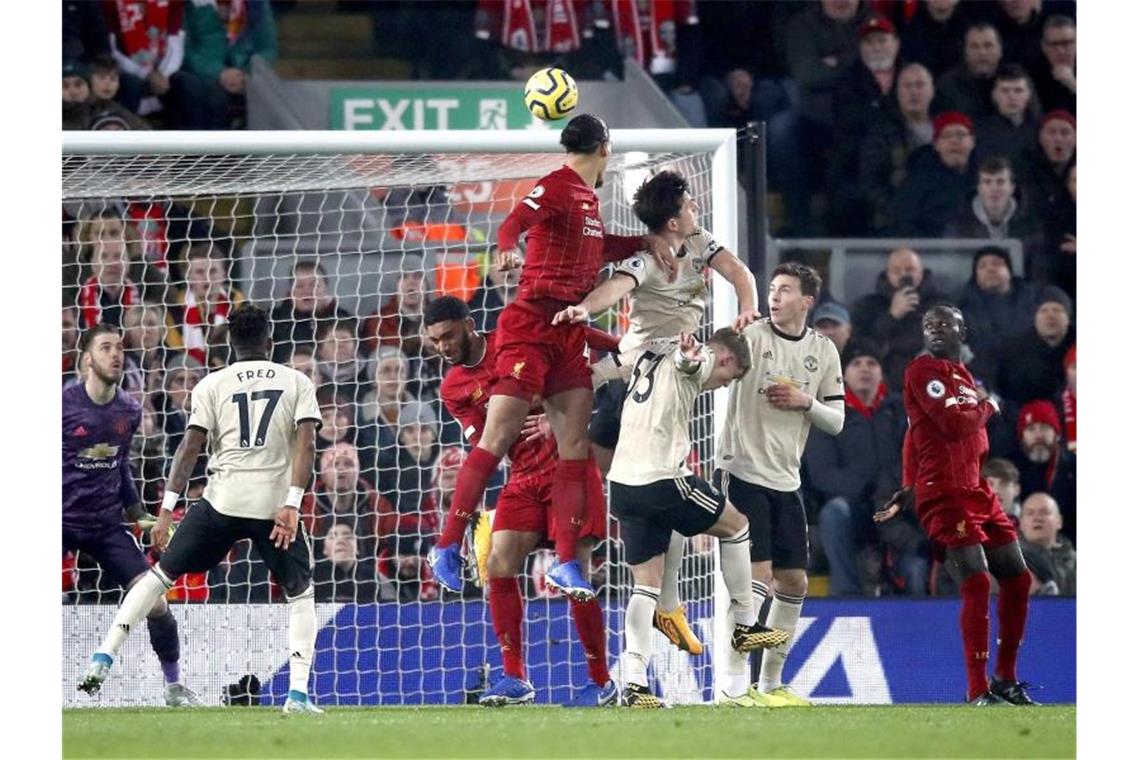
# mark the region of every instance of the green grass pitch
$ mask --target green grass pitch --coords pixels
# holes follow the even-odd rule
[[[554,707],[330,708],[324,716],[285,716],[270,708],[212,708],[187,711],[160,709],[97,709],[63,711],[63,757],[314,758],[351,757],[762,757],[766,758],[863,757],[1075,757],[1076,713],[1075,706],[971,708],[964,706],[817,706],[807,709],[768,710],[703,707],[683,707],[658,711],[610,709],[576,710]]]

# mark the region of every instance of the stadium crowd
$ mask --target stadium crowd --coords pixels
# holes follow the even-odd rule
[[[469,41],[459,48],[437,45],[408,49],[422,78],[514,77],[554,59],[586,78],[617,68],[621,51],[639,58],[693,126],[742,126],[751,119],[767,121],[771,183],[784,199],[786,234],[1019,239],[1026,273],[1019,277],[1007,249],[994,244],[976,249],[966,282],[941,281],[923,264],[921,247],[892,250],[873,290],[845,303],[822,297],[809,323],[832,339],[841,353],[847,393],[846,426],[837,438],[812,432],[804,458],[804,493],[812,524],[813,572],[828,575],[830,593],[840,595],[955,593],[914,516],[875,526],[870,514],[900,486],[905,425],[900,392],[904,366],[922,350],[921,315],[932,304],[951,302],[962,308],[968,331],[967,365],[1004,407],[988,426],[992,452],[984,473],[1016,522],[1038,594],[1075,594],[1076,494],[1076,4],[1035,0],[890,2],[814,1],[793,3],[670,3],[666,4],[616,3],[616,23],[601,27],[595,4],[587,3],[595,33],[568,57],[516,50],[487,31],[497,3],[375,4],[376,26],[408,24],[409,14],[468,14]],[[275,359],[313,377],[321,410],[317,467],[301,513],[315,541],[319,600],[432,600],[441,594],[425,562],[465,455],[460,432],[437,398],[444,365],[423,335],[422,309],[438,292],[429,272],[405,271],[375,313],[354,314],[337,303],[325,266],[317,258],[297,260],[273,305]],[[209,218],[171,201],[106,205],[63,220],[62,382],[77,382],[76,344],[81,331],[103,321],[121,327],[129,359],[124,385],[145,409],[135,452],[144,501],[153,511],[189,413],[190,392],[209,370],[226,362],[225,319],[243,300],[231,237],[218,235]],[[274,12],[288,12],[290,3],[218,2],[64,2],[63,122],[69,129],[225,129],[243,124],[243,95],[251,57],[275,58]],[[181,582],[176,593],[189,600],[260,601],[279,593],[248,545],[240,545],[215,571]],[[478,326],[492,329],[514,283],[491,272],[469,300]],[[75,556],[64,558],[64,591],[75,598],[105,600],[109,589]],[[490,67],[462,66],[453,53],[488,45]],[[596,54],[602,29],[617,37],[611,56]],[[621,35],[623,25],[640,24],[645,35]],[[189,491],[204,485],[204,460]],[[755,272],[763,293],[768,273]]]

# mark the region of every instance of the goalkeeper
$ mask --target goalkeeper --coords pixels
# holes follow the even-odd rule
[[[554,537],[553,483],[557,461],[557,446],[541,416],[533,414],[509,452],[511,466],[509,479],[497,502],[487,568],[491,617],[502,655],[504,676],[480,698],[480,705],[497,706],[534,702],[534,687],[526,680],[524,646],[522,633],[523,603],[517,577],[528,554]],[[486,421],[490,389],[496,378],[494,357],[496,333],[478,334],[466,303],[451,295],[431,301],[424,313],[424,328],[433,346],[450,365],[439,394],[447,410],[458,420],[468,441],[475,446],[483,432]],[[569,706],[603,706],[616,702],[617,690],[609,676],[602,611],[596,598],[582,600],[570,597],[571,610],[585,652],[591,681],[575,695]],[[606,513],[600,473],[591,459],[586,468],[587,507],[577,534],[577,561],[586,568],[596,540],[605,537]],[[435,577],[447,589],[458,592],[462,586],[457,562],[443,560],[459,556],[432,548]],[[449,512],[443,529],[454,528],[458,518]],[[614,338],[599,333],[607,348],[616,348]]]

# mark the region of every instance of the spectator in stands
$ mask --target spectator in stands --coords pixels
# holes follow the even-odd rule
[[[62,71],[62,101],[66,104],[72,104],[83,103],[89,100],[91,93],[88,78],[90,71],[88,65],[77,61],[64,61]]]
[[[1039,43],[1042,31],[1042,20],[1040,10],[1041,0],[998,0],[999,10],[996,23],[997,28],[1003,42],[1003,60],[1028,66],[1040,53]]]
[[[411,402],[401,409],[398,425],[398,489],[394,498],[399,515],[397,549],[397,564],[401,598],[423,598],[424,593],[436,593],[426,581],[430,580],[430,574],[425,574],[426,563],[425,558],[439,526],[432,492],[438,448],[438,417],[430,405],[420,402]]]
[[[1020,526],[1022,547],[1031,571],[1037,571],[1030,559],[1040,557],[1046,566],[1042,575],[1050,575],[1056,584],[1056,594],[1063,596],[1075,596],[1077,587],[1076,580],[1076,553],[1073,543],[1062,532],[1064,521],[1057,503],[1049,494],[1042,492],[1031,493],[1025,501],[1022,520]]]
[[[359,541],[349,524],[339,521],[328,530],[321,542],[322,551],[313,568],[313,583],[315,598],[317,602],[347,602],[361,604],[370,604],[378,601],[395,599],[395,590],[386,583],[382,590],[377,578],[375,559],[359,547]]]
[[[160,111],[173,99],[181,103],[186,93],[177,92],[177,74],[182,66],[185,48],[185,36],[183,30],[183,12],[185,5],[181,3],[151,2],[104,3],[111,48],[110,53],[120,72],[121,87],[120,98],[124,106],[132,112],[145,116]]]
[[[75,305],[64,304],[62,308],[62,368],[63,382],[66,386],[70,380],[75,379],[79,356],[78,351],[78,341],[80,336],[79,325],[79,316]]]
[[[169,357],[164,368],[163,383],[162,426],[167,438],[166,444],[168,457],[172,457],[180,444],[188,422],[191,409],[191,395],[198,382],[206,375],[205,367],[195,359],[183,353],[176,353]]]
[[[829,594],[835,596],[864,595],[864,579],[859,571],[858,555],[860,547],[874,538],[873,512],[899,488],[901,481],[901,453],[907,422],[900,395],[888,392],[878,355],[879,348],[871,342],[855,340],[848,345],[842,356],[847,410],[845,426],[838,436],[810,434],[804,454],[805,479],[822,504],[818,517],[822,543],[830,570]],[[916,589],[921,589],[929,572],[927,568],[915,568]]]
[[[362,555],[376,559],[380,552],[395,535],[397,516],[390,502],[379,494],[362,476],[357,447],[346,441],[341,441],[326,449],[320,456],[318,474],[311,494],[302,505],[302,514],[313,538],[322,538],[336,522],[346,524],[355,532]]]
[[[423,309],[426,301],[424,285],[425,276],[423,270],[409,270],[401,273],[396,286],[396,292],[380,306],[377,312],[366,319],[362,329],[362,340],[366,353],[372,353],[378,346],[397,346],[411,359],[421,354]]]
[[[245,95],[253,56],[258,55],[271,65],[277,60],[277,33],[269,0],[248,0],[242,3],[210,0],[206,2],[188,4],[184,28],[186,33],[185,54],[182,70],[185,75],[186,105],[180,118],[184,129],[227,129],[244,122]]]
[[[361,360],[357,345],[356,323],[350,319],[326,322],[318,329],[316,355],[318,371],[324,384],[329,384],[336,388],[336,392],[355,403],[359,401],[368,389],[369,377],[367,362]]]
[[[92,273],[83,284],[79,294],[81,325],[85,330],[103,321],[121,327],[124,308],[140,303],[139,290],[128,276],[129,262],[125,236],[126,232],[121,216],[113,209],[107,208],[99,211],[87,222],[83,236]]]
[[[304,343],[314,345],[317,331],[325,323],[350,318],[350,314],[338,306],[336,299],[329,292],[326,273],[320,263],[314,259],[304,259],[297,262],[292,269],[289,296],[276,305],[271,314],[274,325],[273,341],[274,347],[273,360],[279,362],[287,360],[296,345]]]
[[[974,125],[969,116],[959,112],[947,112],[934,117],[933,147],[916,149],[908,168],[906,177],[891,201],[889,212],[894,233],[899,236],[937,237],[941,235],[953,213],[974,187],[972,172],[972,154],[975,146]]]
[[[1045,20],[1041,34],[1040,47],[1042,55],[1034,60],[1036,65],[1031,68],[1042,107],[1047,111],[1059,109],[1075,114],[1077,102],[1076,60],[1077,56],[1077,32],[1075,19],[1064,15],[1052,15]]]
[[[1076,344],[1074,343],[1065,354],[1064,361],[1066,376],[1066,388],[1062,391],[1060,408],[1063,416],[1064,430],[1064,437],[1067,449],[1075,454],[1077,449],[1077,397]]]
[[[975,195],[970,199],[964,200],[948,222],[944,233],[946,237],[1003,239],[1010,238],[1020,240],[1027,249],[1036,248],[1041,238],[1039,218],[1015,197],[1016,187],[1013,166],[1006,156],[992,156],[981,162],[978,173]]]
[[[92,60],[89,70],[90,76],[90,90],[92,98],[96,100],[109,101],[115,100],[120,90],[120,78],[118,69],[114,59],[107,55],[101,55]]]
[[[493,262],[497,247],[493,247],[487,257],[489,262],[486,276],[470,302],[470,312],[476,324],[476,329],[481,332],[489,332],[495,329],[499,316],[506,304],[513,300],[518,285],[521,269],[514,269],[503,272]]]
[[[1016,466],[1009,460],[998,457],[989,457],[982,468],[981,475],[985,479],[999,499],[1006,515],[1017,525],[1021,517],[1022,506],[1019,498],[1021,493],[1020,480],[1020,474]]]
[[[244,293],[229,284],[224,253],[209,242],[191,245],[186,255],[185,286],[176,296],[174,305],[168,313],[168,319],[180,338],[180,346],[185,348],[188,354],[204,365],[209,364],[207,355],[225,347],[224,331],[230,311],[246,301]],[[213,356],[223,367],[225,363],[225,356]]]
[[[991,156],[998,155],[1009,157],[1016,165],[1022,165],[1023,158],[1032,152],[1037,138],[1040,110],[1035,100],[1031,80],[1022,67],[1016,64],[1002,64],[998,69],[992,92],[993,112],[982,117],[977,123],[977,159],[981,161]]]
[[[838,74],[833,101],[833,121],[837,136],[828,165],[830,234],[841,236],[865,234],[870,231],[867,224],[867,205],[858,188],[859,159],[861,143],[879,114],[891,109],[896,98],[895,94],[899,41],[894,24],[883,16],[872,13],[859,27],[859,58],[849,64]]]
[[[1029,162],[1028,172],[1022,183],[1023,195],[1029,204],[1038,209],[1047,209],[1065,190],[1066,172],[1075,155],[1076,147],[1076,119],[1071,112],[1060,110],[1053,110],[1043,116],[1038,134],[1038,149],[1034,151]]]
[[[928,308],[947,299],[936,287],[931,272],[925,269],[918,254],[913,249],[901,248],[890,252],[885,270],[878,276],[875,292],[863,296],[856,301],[852,310],[855,336],[876,341],[884,350],[881,359],[888,388],[901,389],[905,367],[922,349],[921,316]]]
[[[315,387],[319,387],[324,382],[318,368],[317,361],[314,355],[314,348],[307,344],[300,344],[294,347],[286,365],[302,373],[313,382]]]
[[[1075,331],[1072,324],[1072,304],[1067,295],[1056,286],[1045,286],[1038,294],[1033,327],[1029,330],[1008,337],[1000,343],[995,352],[980,355],[974,366],[978,374],[1004,399],[1018,405],[1027,403],[1035,399],[1054,398],[1065,386],[1064,356],[1075,341]]]
[[[170,353],[166,341],[168,330],[163,307],[156,304],[144,304],[127,308],[123,318],[123,342],[126,356],[142,371],[146,380],[146,388],[149,393],[154,393],[161,388],[164,368]]]
[[[1040,399],[1023,404],[1017,418],[1017,430],[1019,448],[1010,458],[1019,470],[1022,493],[1046,492],[1056,500],[1064,522],[1063,531],[1075,545],[1077,512],[1076,491],[1077,463],[1076,455],[1065,448],[1061,439],[1062,428],[1057,410],[1051,401]]]
[[[377,351],[374,367],[374,389],[365,396],[358,409],[358,443],[364,465],[365,477],[384,493],[393,493],[396,488],[398,423],[401,406],[416,400],[407,390],[409,359],[395,346],[383,346]]]
[[[110,90],[107,59],[100,57],[90,66],[84,63],[65,61],[63,65],[63,93],[62,126],[64,130],[150,129],[147,123],[113,100],[102,96]],[[93,89],[92,84],[96,79],[100,84],[98,90]],[[112,61],[108,66],[112,74],[115,69]]]
[[[929,109],[935,93],[930,72],[922,64],[913,63],[903,66],[899,71],[896,90],[896,104],[877,113],[859,147],[858,189],[868,206],[868,217],[870,230],[883,230],[887,228],[889,203],[905,178],[910,158],[916,150],[931,143],[934,129]]]
[[[966,29],[965,15],[957,0],[924,0],[919,6],[913,17],[901,30],[902,52],[904,59],[922,64],[935,76],[939,77],[958,63],[962,55],[962,42]]]
[[[816,330],[830,338],[841,355],[850,340],[852,333],[851,319],[848,310],[840,303],[833,301],[828,301],[816,307],[812,316],[812,325]]]
[[[64,60],[91,62],[97,55],[109,53],[107,28],[100,4],[65,0],[62,4],[62,56]]]
[[[978,22],[968,27],[964,39],[963,61],[937,79],[934,112],[955,111],[964,113],[977,121],[992,111],[992,94],[994,80],[1002,55],[1002,42],[995,27],[988,22]]]
[[[333,386],[325,386],[318,389],[317,398],[322,424],[318,431],[316,439],[316,449],[319,454],[340,442],[356,443],[356,429],[353,422],[351,399],[336,392]]]
[[[956,301],[962,311],[967,329],[968,343],[972,352],[978,354],[995,351],[1007,339],[1032,331],[1037,299],[1037,289],[1022,278],[1013,276],[1010,255],[1006,249],[996,246],[987,246],[977,250],[974,257],[971,277]],[[958,235],[962,237],[972,237],[975,235]]]
[[[1076,302],[1077,239],[1076,234],[1077,176],[1075,157],[1065,170],[1065,189],[1055,195],[1049,204],[1045,220],[1045,242],[1039,251],[1028,262],[1027,269],[1032,280],[1039,284],[1052,284],[1059,287]]]

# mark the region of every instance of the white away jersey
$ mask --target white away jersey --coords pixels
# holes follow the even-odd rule
[[[648,349],[638,355],[628,387],[622,413],[619,438],[608,477],[611,481],[633,486],[692,475],[687,463],[692,446],[690,432],[693,404],[703,385],[714,369],[715,355],[707,348],[703,349],[706,359],[690,373],[683,372],[675,363],[678,347],[673,346],[660,353]]]
[[[702,322],[708,297],[706,281],[708,263],[722,247],[703,227],[699,229],[687,238],[678,254],[678,273],[676,281],[670,283],[667,276],[648,252],[641,252],[620,262],[614,271],[632,277],[637,284],[630,296],[629,329],[622,339],[619,348],[622,354],[641,348],[647,341],[657,339],[676,339],[680,332],[695,333]]]
[[[767,387],[778,383],[794,385],[820,402],[842,407],[845,393],[838,350],[830,339],[811,328],[807,328],[801,337],[788,336],[778,332],[768,317],[748,325],[743,334],[748,341],[752,358],[752,369],[731,387],[725,424],[718,442],[717,466],[739,478],[753,484],[784,492],[796,491],[800,485],[800,461],[812,424],[803,411],[785,411],[772,406],[765,397]]]
[[[189,425],[206,431],[209,446],[208,481],[203,497],[220,513],[235,517],[271,519],[284,502],[290,485],[296,426],[301,420],[321,420],[314,386],[310,378],[291,368],[268,361],[257,360],[237,362],[210,374],[193,389]]]

